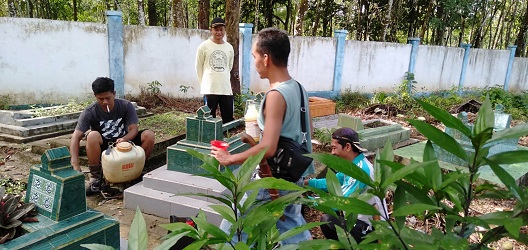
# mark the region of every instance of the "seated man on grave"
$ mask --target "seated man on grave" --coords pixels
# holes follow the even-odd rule
[[[367,150],[360,146],[358,133],[350,128],[343,127],[338,129],[333,133],[331,142],[332,154],[352,162],[374,179],[374,170],[373,166],[364,155]],[[323,214],[320,221],[328,223],[320,226],[321,230],[327,239],[339,240],[334,226],[338,225],[345,229],[346,224],[342,213],[338,211],[339,218],[334,217],[327,214]],[[371,223],[372,216],[364,215],[359,215],[353,229],[350,229],[350,233],[354,238],[357,243],[360,243],[366,235],[374,230]],[[369,187],[355,179],[340,172],[335,174],[341,185],[343,194],[346,198],[356,191],[363,192]],[[304,185],[313,187],[327,191],[327,185],[325,177],[320,179],[308,179],[304,180]],[[373,197],[368,202],[377,208],[381,215],[386,213],[387,209],[385,201],[381,201],[378,197]]]
[[[84,137],[86,140],[86,153],[88,158],[89,170],[89,182],[86,186],[86,195],[91,195],[102,190],[106,186],[104,182],[101,160],[102,152],[109,156],[113,146],[126,145],[118,148],[120,152],[125,152],[136,145],[141,147],[144,152],[143,161],[149,157],[153,149],[155,140],[154,133],[149,130],[138,131],[138,117],[135,109],[132,103],[127,100],[116,98],[116,93],[114,89],[114,80],[104,77],[98,77],[92,84],[92,88],[96,101],[85,109],[81,114],[70,142],[71,164],[75,170],[81,171],[79,160],[79,152],[80,142]],[[118,165],[118,169],[128,170],[126,168],[132,167],[133,164]],[[131,141],[133,144],[126,143]],[[117,157],[121,157],[116,153]]]

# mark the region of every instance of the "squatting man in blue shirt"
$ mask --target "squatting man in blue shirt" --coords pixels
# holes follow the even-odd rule
[[[350,128],[339,128],[333,133],[331,142],[332,154],[352,162],[369,175],[371,179],[374,179],[374,171],[372,163],[370,163],[363,153],[368,151],[360,146],[358,133]],[[331,239],[338,240],[335,225],[339,225],[345,229],[344,219],[342,213],[338,213],[339,218],[324,213],[321,218],[321,222],[327,222],[327,224],[321,225],[321,230],[327,239]],[[344,197],[348,197],[355,192],[359,190],[361,192],[366,190],[369,187],[355,179],[340,172],[335,175],[340,183]],[[371,223],[372,216],[364,215],[359,215],[355,225],[349,232],[354,238],[357,243],[361,242],[364,237],[373,230]],[[327,191],[327,181],[324,177],[320,179],[308,179],[304,180],[304,185],[313,187]],[[367,202],[375,206],[382,215],[387,210],[385,201],[382,202],[378,197],[373,197]]]

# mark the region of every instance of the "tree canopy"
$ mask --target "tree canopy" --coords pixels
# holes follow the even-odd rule
[[[516,56],[528,56],[526,45],[528,33],[528,1],[508,0],[157,0],[22,0],[0,0],[0,16],[20,17],[89,22],[105,22],[104,10],[122,10],[124,23],[131,25],[172,26],[184,28],[207,28],[209,20],[217,16],[226,17],[226,12],[230,11],[229,15],[239,13],[239,22],[253,23],[255,32],[266,27],[274,26],[286,30],[292,35],[307,36],[332,36],[334,30],[345,29],[349,31],[348,39],[366,41],[406,42],[407,37],[420,37],[422,44],[448,46],[457,46],[462,43],[469,43],[475,48],[498,49],[506,49],[508,45],[517,44]],[[237,11],[230,10],[225,6],[239,6]]]

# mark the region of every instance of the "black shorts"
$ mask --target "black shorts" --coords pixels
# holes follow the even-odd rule
[[[101,146],[101,151],[108,149],[109,145],[115,144],[113,143],[118,139],[112,140],[104,138],[103,138],[103,142]],[[132,141],[135,145],[140,146],[141,146],[141,135],[144,130],[140,130]]]

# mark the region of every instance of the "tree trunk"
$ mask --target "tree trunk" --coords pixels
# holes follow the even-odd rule
[[[385,22],[383,31],[382,40],[380,41],[385,42],[386,40],[386,38],[387,32],[391,18],[391,14],[393,5],[393,0],[389,0],[388,2],[388,6],[387,11],[385,17]]]
[[[299,4],[297,8],[298,10],[295,22],[294,36],[303,36],[303,27],[304,17],[308,8],[308,0],[300,0]]]
[[[231,78],[230,76],[232,90],[234,94],[239,94],[241,93],[239,73],[239,31],[240,9],[240,0],[226,0],[226,27],[227,41],[232,45],[234,50],[234,54],[233,67],[231,71]]]
[[[183,0],[172,0],[172,17],[173,21],[172,26],[175,27],[180,28],[184,28],[185,26],[185,19],[184,21],[185,16],[184,11]],[[207,28],[208,24],[206,24]],[[208,16],[206,19],[207,20]]]
[[[158,25],[158,21],[156,7],[156,0],[148,0],[147,9],[148,7],[148,14],[149,26],[156,26]]]
[[[508,25],[507,32],[506,31],[505,41],[502,43],[504,47],[505,47],[510,44],[511,37],[512,31],[512,27],[514,24],[515,23],[513,19],[511,19]],[[511,14],[509,15],[515,15],[517,12],[518,5],[520,1],[513,0],[515,1],[511,2],[514,3],[513,11],[509,13]]]
[[[75,0],[73,0],[73,21],[77,21],[77,1]]]
[[[495,33],[490,40],[491,40],[490,49],[495,49],[497,45],[499,35],[501,35],[503,31],[504,27],[503,18],[506,11],[505,8],[504,10],[505,4],[509,1],[504,1],[504,2],[499,9],[500,9],[500,13],[499,18],[497,22],[497,28]]]
[[[264,3],[263,13],[265,18],[265,22],[268,28],[269,27],[273,27],[273,11],[274,1],[272,0],[265,0]],[[228,1],[230,0],[226,0]]]
[[[526,36],[528,29],[528,5],[527,5],[523,20],[515,43],[517,46],[516,53],[515,51],[515,56],[518,57],[525,56],[526,44]]]
[[[284,30],[288,32],[289,31],[289,27],[290,17],[292,14],[292,4],[291,0],[288,0],[287,3],[287,10],[286,17],[284,23]]]
[[[8,0],[8,8],[9,16],[12,17],[17,17],[15,5],[14,0]]]
[[[410,37],[415,37],[415,23],[417,19],[417,0],[411,0],[413,1],[409,1],[409,6],[408,6],[410,10],[408,18],[408,25],[407,36]]]
[[[30,18],[33,18],[34,16],[34,6],[32,1],[30,0],[28,0],[28,14]]]
[[[317,30],[319,25],[319,21],[322,9],[321,6],[321,2],[325,0],[315,0],[317,1],[316,3],[315,18],[312,27],[311,35],[314,36],[318,35],[317,34]]]
[[[145,18],[144,5],[143,0],[138,0],[138,21],[139,25],[145,26]]]
[[[445,26],[444,25],[444,4],[443,2],[439,2],[437,7],[436,10],[436,18],[439,20],[441,20],[440,23],[439,27],[436,28],[434,39],[434,44],[437,45],[444,45]]]
[[[255,33],[259,31],[259,26],[258,28],[259,22],[259,14],[260,16],[259,9],[259,0],[255,0],[255,14],[254,27],[254,31]]]
[[[429,28],[429,20],[431,15],[432,15],[434,0],[430,0],[430,1],[425,11],[425,15],[424,20],[421,27],[419,36],[425,43],[425,33]]]
[[[198,27],[200,29],[204,29],[208,30],[209,28],[210,7],[210,0],[199,0]],[[177,0],[173,0],[173,2],[175,1]]]

